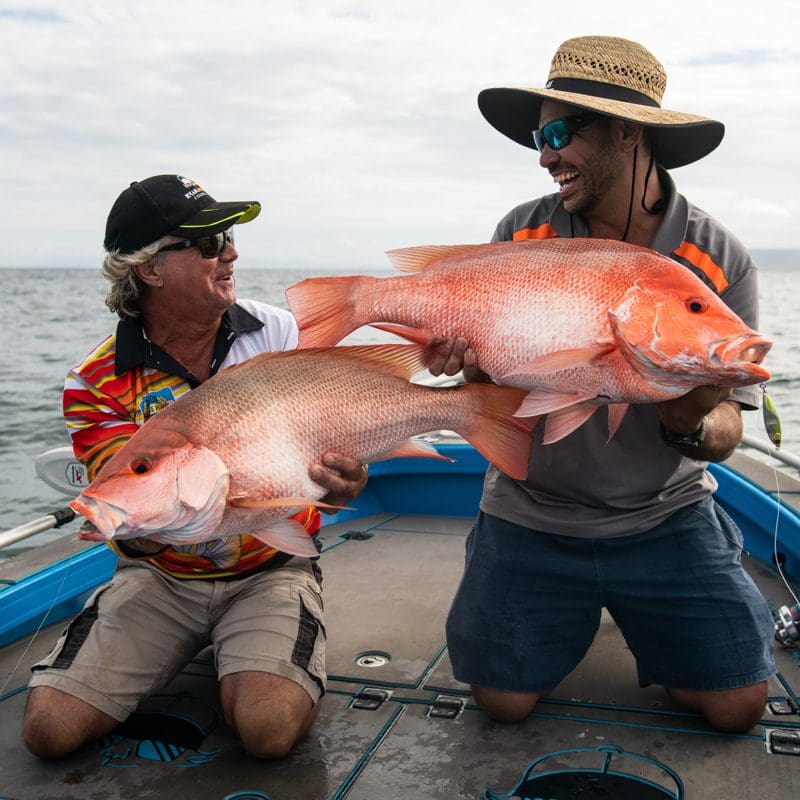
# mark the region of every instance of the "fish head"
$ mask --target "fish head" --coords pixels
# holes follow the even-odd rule
[[[141,428],[103,467],[92,482],[70,505],[75,512],[84,516],[93,524],[103,539],[124,539],[152,535],[155,539],[164,534],[186,543],[197,541],[204,532],[213,531],[222,518],[225,508],[229,482],[229,474],[223,461],[211,449],[193,444],[182,431],[147,425]]]
[[[641,278],[626,291],[620,303],[609,312],[611,327],[618,347],[630,365],[643,377],[660,386],[692,388],[699,385],[742,386],[760,383],[769,380],[770,372],[760,365],[773,343],[750,328],[715,294],[688,270],[679,268],[666,276]]]

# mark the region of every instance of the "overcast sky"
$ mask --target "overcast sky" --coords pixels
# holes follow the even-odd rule
[[[662,61],[669,77],[663,106],[716,118],[726,123],[726,138],[705,160],[672,172],[681,192],[729,226],[750,248],[800,248],[799,149],[800,1],[672,0],[668,3],[504,0],[352,0],[102,1],[0,2],[0,170],[1,266],[98,266],[107,210],[128,182],[159,173],[177,173],[197,179],[217,200],[260,200],[264,207],[259,219],[239,230],[240,267],[384,268],[384,250],[403,246],[487,241],[498,219],[515,204],[555,189],[533,151],[515,144],[488,126],[476,107],[477,92],[488,86],[544,86],[552,54],[563,39],[586,34],[620,35],[640,41]]]

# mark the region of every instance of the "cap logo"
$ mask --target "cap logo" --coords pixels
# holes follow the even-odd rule
[[[188,191],[183,195],[187,200],[196,199],[207,194],[203,188],[193,180],[182,176],[176,176],[177,178]]]

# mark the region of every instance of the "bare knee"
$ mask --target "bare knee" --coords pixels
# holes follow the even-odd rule
[[[482,687],[472,686],[471,689],[473,698],[479,707],[493,720],[505,723],[517,723],[525,719],[531,712],[540,698],[540,694],[510,692]]]
[[[237,734],[245,750],[256,758],[277,759],[287,756],[296,743],[310,728],[318,713],[319,706],[314,704],[311,698],[299,685],[288,679],[265,673],[244,672],[226,676],[221,684],[221,696],[226,721]]]
[[[243,748],[252,756],[264,759],[280,759],[286,757],[291,751],[300,736],[296,729],[290,729],[279,724],[272,724],[266,720],[259,724],[239,725],[236,729]]]
[[[116,720],[82,701],[56,689],[42,686],[30,689],[23,725],[23,740],[30,752],[43,759],[56,759],[65,757],[89,741],[111,731],[118,724]]]
[[[729,690],[701,692],[673,689],[665,689],[678,704],[700,712],[710,725],[721,732],[732,733],[741,733],[750,729],[759,722],[764,713],[768,695],[766,682]]]

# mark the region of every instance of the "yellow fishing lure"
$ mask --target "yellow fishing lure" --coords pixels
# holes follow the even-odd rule
[[[781,423],[777,408],[771,397],[767,392],[765,386],[762,386],[762,411],[766,431],[769,438],[778,450],[781,445]]]

